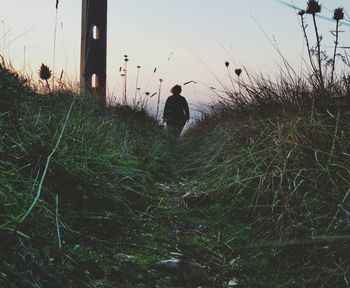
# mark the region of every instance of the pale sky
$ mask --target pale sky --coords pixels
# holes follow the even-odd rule
[[[295,69],[300,71],[303,42],[303,37],[298,20],[297,11],[274,0],[109,0],[108,35],[108,91],[120,99],[122,87],[119,67],[123,65],[123,55],[129,55],[129,85],[128,94],[131,100],[135,93],[136,66],[141,65],[139,86],[142,92],[146,89],[152,93],[157,91],[160,78],[164,79],[161,104],[163,105],[171,87],[192,80],[199,82],[182,87],[184,94],[193,108],[199,103],[207,103],[212,99],[210,90],[206,86],[220,87],[215,76],[230,86],[230,80],[224,62],[229,60],[233,77],[235,77],[233,70],[243,65],[252,71],[273,77],[279,73],[280,57],[266,38],[263,32],[276,41],[283,54]],[[0,54],[12,63],[17,70],[36,74],[42,62],[53,67],[53,49],[56,11],[55,0],[0,0]],[[58,13],[55,68],[56,76],[64,69],[71,80],[79,80],[81,5],[81,0],[60,0]],[[350,0],[325,0],[320,1],[323,5],[322,15],[331,18],[333,8],[342,7],[350,13]],[[334,41],[329,31],[334,28],[334,22],[319,19],[320,29],[324,37],[323,44],[326,48],[331,48]],[[345,31],[341,36],[340,46],[350,46],[349,26],[342,26]],[[306,9],[306,0],[284,0],[290,4]],[[152,73],[157,66],[157,73]]]

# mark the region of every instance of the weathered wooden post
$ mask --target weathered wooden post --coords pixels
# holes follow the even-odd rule
[[[106,103],[106,71],[107,49],[107,0],[82,0],[82,20],[81,43],[81,57],[80,80],[81,89],[83,94],[89,93],[97,96],[101,102]]]

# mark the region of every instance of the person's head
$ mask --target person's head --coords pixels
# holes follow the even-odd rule
[[[175,86],[171,88],[170,92],[174,95],[180,95],[182,91],[182,89],[180,85],[175,85]]]

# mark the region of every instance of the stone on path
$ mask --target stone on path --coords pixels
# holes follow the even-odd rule
[[[228,283],[228,288],[237,287],[238,285],[238,280],[235,278],[231,279]]]
[[[188,282],[191,284],[197,284],[206,282],[208,278],[207,274],[201,265],[192,262],[188,262],[177,259],[171,259],[149,264],[149,268],[154,270],[176,276],[177,279],[181,281]]]

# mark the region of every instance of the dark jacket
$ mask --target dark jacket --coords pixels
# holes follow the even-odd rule
[[[186,100],[183,96],[179,95],[171,95],[173,96],[169,96],[166,102],[164,109],[163,118],[167,125],[182,126],[180,125],[184,126],[186,122],[190,117],[188,104]]]

